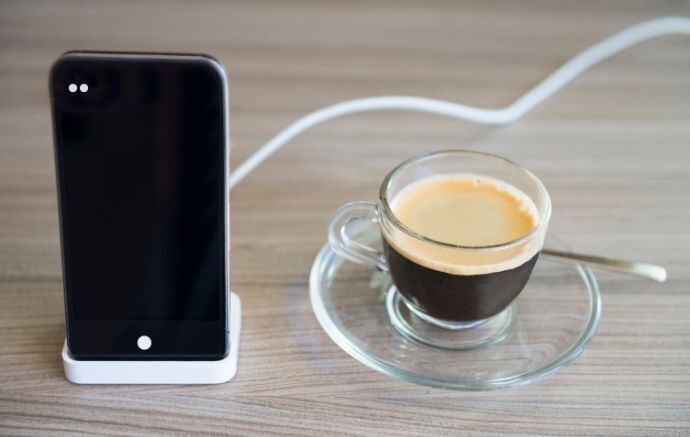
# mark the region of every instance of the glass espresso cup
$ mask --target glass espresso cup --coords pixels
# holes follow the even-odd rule
[[[498,156],[474,151],[452,150],[421,155],[405,161],[390,172],[381,184],[378,203],[362,202],[348,203],[337,210],[329,225],[329,242],[335,252],[347,259],[388,273],[404,304],[413,314],[433,326],[454,330],[464,330],[480,325],[507,309],[527,283],[543,244],[551,213],[550,197],[543,184],[533,173],[513,162]],[[468,201],[454,206],[456,213],[475,217],[471,223],[453,223],[453,215],[442,208],[424,216],[425,202],[430,193],[407,195],[420,183],[430,181],[443,187],[446,180],[458,184],[469,191]],[[355,239],[350,234],[350,223],[363,220],[377,223],[381,234],[383,253]],[[524,232],[501,242],[497,223],[510,226],[512,214],[522,217],[528,214],[533,221]],[[483,236],[493,241],[484,244],[442,241],[431,235],[435,230],[454,226],[471,240]],[[396,206],[408,201],[419,203],[406,205],[407,215],[422,217],[425,232],[396,216]],[[493,190],[510,201],[502,203],[482,200],[485,193],[492,197]],[[479,206],[486,219],[477,220],[477,214]],[[430,195],[434,194],[432,183]]]

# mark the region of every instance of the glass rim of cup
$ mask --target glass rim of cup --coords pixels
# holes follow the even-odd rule
[[[496,250],[509,248],[529,241],[536,236],[548,225],[551,214],[551,202],[549,194],[541,180],[532,172],[518,163],[498,155],[484,152],[462,149],[447,149],[413,156],[399,164],[388,173],[381,184],[379,192],[379,200],[388,219],[399,230],[411,237],[428,243],[453,249],[472,250]],[[539,223],[527,233],[513,240],[489,245],[462,245],[439,241],[421,234],[415,231],[404,224],[395,216],[388,202],[387,193],[394,176],[401,170],[413,164],[438,157],[444,155],[472,155],[479,156],[507,164],[517,169],[535,183],[544,200],[544,212],[540,214]]]

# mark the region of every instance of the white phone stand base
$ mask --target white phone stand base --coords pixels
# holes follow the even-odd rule
[[[65,376],[70,382],[78,384],[215,384],[227,382],[235,375],[237,368],[241,318],[240,298],[234,293],[230,292],[229,334],[230,346],[229,354],[224,359],[215,361],[95,361],[75,360],[69,355],[66,340],[63,347],[62,356]]]

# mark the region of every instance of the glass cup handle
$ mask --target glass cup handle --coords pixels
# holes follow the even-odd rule
[[[372,267],[382,271],[388,271],[388,266],[383,254],[373,248],[353,240],[348,233],[347,229],[349,224],[355,221],[369,221],[377,224],[379,220],[379,212],[376,204],[369,202],[351,202],[340,207],[335,213],[330,222],[328,232],[329,243],[333,250],[339,255],[351,261]]]

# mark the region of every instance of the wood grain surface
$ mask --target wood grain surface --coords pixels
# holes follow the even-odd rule
[[[669,14],[690,15],[688,1],[473,2],[417,1],[319,2],[315,1],[229,2],[220,1],[154,2],[0,1],[0,433],[5,434],[159,434],[192,433],[324,435],[449,435],[487,433],[583,435],[688,435],[690,426],[690,38],[667,37],[643,43],[592,69],[519,122],[502,128],[488,128],[427,115],[393,112],[350,116],[316,128],[296,139],[232,191],[232,287],[242,298],[244,314],[238,373],[233,382],[215,386],[76,386],[64,380],[59,353],[65,335],[54,168],[47,86],[48,68],[61,52],[74,48],[198,52],[212,53],[226,64],[231,82],[232,165],[238,164],[292,120],[312,110],[345,99],[370,95],[407,94],[434,97],[491,108],[504,105],[580,50],[618,30],[642,20]],[[524,388],[479,393],[455,392],[417,386],[379,374],[351,358],[329,339],[314,318],[308,299],[307,277],[313,258],[324,241],[326,225],[333,210],[348,200],[373,200],[382,177],[393,165],[414,154],[454,147],[502,153],[534,170],[549,188],[554,204],[552,231],[579,251],[657,262],[669,268],[669,282],[660,285],[607,273],[598,273],[604,305],[601,326],[588,351],[560,374]]]

